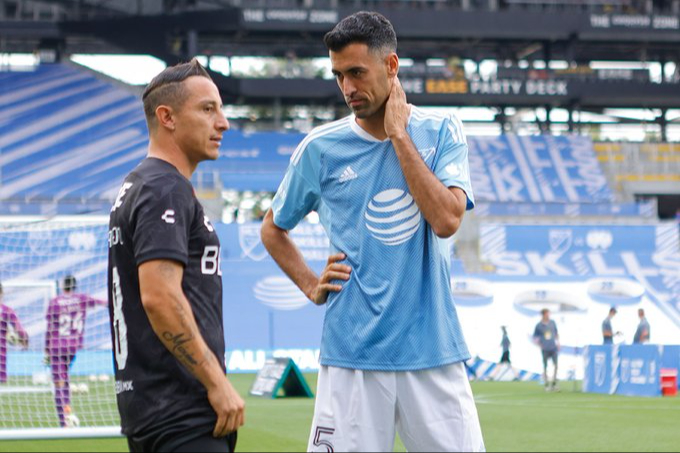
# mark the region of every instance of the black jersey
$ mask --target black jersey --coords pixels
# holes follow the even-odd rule
[[[138,266],[147,261],[158,259],[174,260],[184,265],[182,288],[190,303],[201,334],[224,368],[225,350],[222,311],[222,289],[219,239],[195,195],[191,184],[174,166],[160,159],[147,158],[126,177],[111,211],[109,229],[109,305],[114,352],[115,384],[123,434],[130,436],[162,431],[175,431],[204,427],[211,430],[216,422],[216,416],[208,401],[206,390],[165,347],[153,330],[141,302],[138,274]]]

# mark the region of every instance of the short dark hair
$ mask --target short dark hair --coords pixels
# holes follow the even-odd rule
[[[610,310],[610,314],[613,313],[617,313],[617,308],[615,307],[611,307]]]
[[[3,289],[1,281],[0,283],[0,295],[4,294],[3,293]]]
[[[546,315],[544,314],[549,313],[550,310],[547,308],[543,308],[541,311],[541,315]]]
[[[176,108],[180,108],[186,99],[188,94],[182,82],[188,78],[194,76],[205,77],[212,81],[212,79],[204,67],[195,58],[187,63],[182,63],[168,67],[152,79],[145,89],[142,95],[144,110],[149,130],[154,129],[156,124],[155,115],[156,108],[161,105],[168,105]]]
[[[339,52],[349,45],[357,43],[366,44],[371,51],[383,51],[396,52],[397,48],[397,39],[395,31],[391,23],[382,15],[376,12],[360,11],[345,18],[341,21],[329,32],[324,37],[324,43],[330,51]]]
[[[70,292],[75,291],[75,290],[77,286],[77,282],[75,276],[69,274],[69,275],[65,276],[63,280],[63,290],[66,292]]]

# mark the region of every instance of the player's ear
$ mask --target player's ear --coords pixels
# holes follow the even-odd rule
[[[173,111],[171,107],[166,105],[159,105],[155,112],[159,127],[174,131],[175,127],[175,119]]]
[[[399,60],[397,54],[394,52],[390,52],[386,60],[388,76],[389,78],[393,78],[398,75],[399,67]]]

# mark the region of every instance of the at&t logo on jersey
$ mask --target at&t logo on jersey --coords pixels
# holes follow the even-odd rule
[[[414,236],[421,224],[421,214],[415,202],[410,194],[400,189],[390,189],[379,193],[371,200],[365,213],[366,225],[372,236],[386,245],[395,246],[406,242]]]

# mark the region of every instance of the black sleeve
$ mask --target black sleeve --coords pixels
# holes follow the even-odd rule
[[[158,259],[168,259],[181,262],[185,267],[188,263],[188,245],[189,233],[194,211],[193,206],[194,201],[191,186],[178,175],[168,175],[146,184],[141,190],[134,208],[134,231],[133,238],[135,259],[138,266],[147,261]]]

